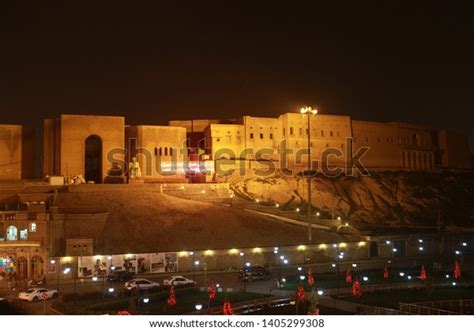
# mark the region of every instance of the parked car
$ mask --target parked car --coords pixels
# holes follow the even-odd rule
[[[112,282],[115,281],[121,282],[129,280],[133,278],[133,274],[127,270],[114,270],[107,276],[107,280]]]
[[[250,266],[252,267],[247,267],[240,270],[240,278],[244,281],[265,280],[270,280],[272,277],[271,273],[263,267],[261,266]]]
[[[158,282],[154,282],[146,279],[138,278],[139,279],[134,279],[124,284],[125,289],[130,292],[135,291],[155,291],[160,290],[161,286]]]
[[[27,290],[19,293],[18,297],[21,301],[22,300],[33,302],[44,300],[43,294],[46,293],[47,297],[46,299],[57,298],[58,296],[58,291],[44,288],[31,288]]]
[[[179,287],[194,286],[196,285],[196,282],[193,280],[186,278],[182,276],[173,276],[163,280],[163,285],[166,286],[175,286]]]

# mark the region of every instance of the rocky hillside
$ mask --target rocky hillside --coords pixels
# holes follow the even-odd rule
[[[327,217],[334,212],[338,216],[351,222],[374,224],[389,224],[403,226],[409,225],[436,226],[439,218],[444,226],[474,226],[474,172],[467,172],[457,173],[453,172],[435,173],[411,172],[378,172],[366,177],[347,177],[329,178],[321,175],[312,179],[312,205],[321,211],[323,217]],[[297,177],[285,177],[280,175],[268,178],[248,178],[237,180],[233,183],[233,188],[240,196],[273,204],[279,203],[284,209],[295,209],[299,207],[303,212],[307,199],[307,182],[305,178]]]

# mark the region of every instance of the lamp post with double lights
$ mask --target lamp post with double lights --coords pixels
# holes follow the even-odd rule
[[[312,241],[312,231],[311,227],[312,225],[311,221],[312,217],[312,209],[311,198],[312,194],[311,189],[311,172],[312,168],[311,155],[311,115],[317,115],[317,110],[311,107],[307,106],[300,109],[301,114],[305,115],[306,113],[307,119],[307,131],[308,162],[307,178],[308,182],[308,238],[308,242],[311,243]]]

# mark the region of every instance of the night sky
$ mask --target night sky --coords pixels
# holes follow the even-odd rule
[[[409,2],[389,1],[382,5],[379,1],[352,1],[350,6],[341,2],[308,7],[293,1],[284,7],[273,3],[245,6],[237,2],[222,1],[219,6],[193,1],[194,5],[141,7],[135,1],[124,7],[114,2],[100,8],[95,1],[89,7],[82,2],[64,1],[63,7],[49,7],[38,1],[35,7],[4,3],[0,11],[0,123],[32,124],[40,128],[42,119],[64,113],[125,115],[129,124],[164,124],[170,119],[209,118],[234,118],[244,115],[277,117],[280,113],[297,111],[302,104],[316,105],[323,114],[347,114],[356,119],[387,121],[401,120],[454,129],[469,135],[472,150],[474,150],[473,49],[474,24],[472,10],[447,2],[438,8],[426,1],[426,7]]]

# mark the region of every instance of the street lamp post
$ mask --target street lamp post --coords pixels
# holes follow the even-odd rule
[[[312,197],[311,186],[311,171],[312,167],[311,160],[311,115],[317,115],[317,110],[310,107],[304,107],[300,110],[302,114],[307,114],[307,135],[308,141],[307,139],[308,151],[308,172],[307,174],[308,188],[308,242],[311,243],[312,241],[312,231],[311,227],[312,223],[311,221],[312,217],[312,206],[311,202],[312,200],[311,195]]]

